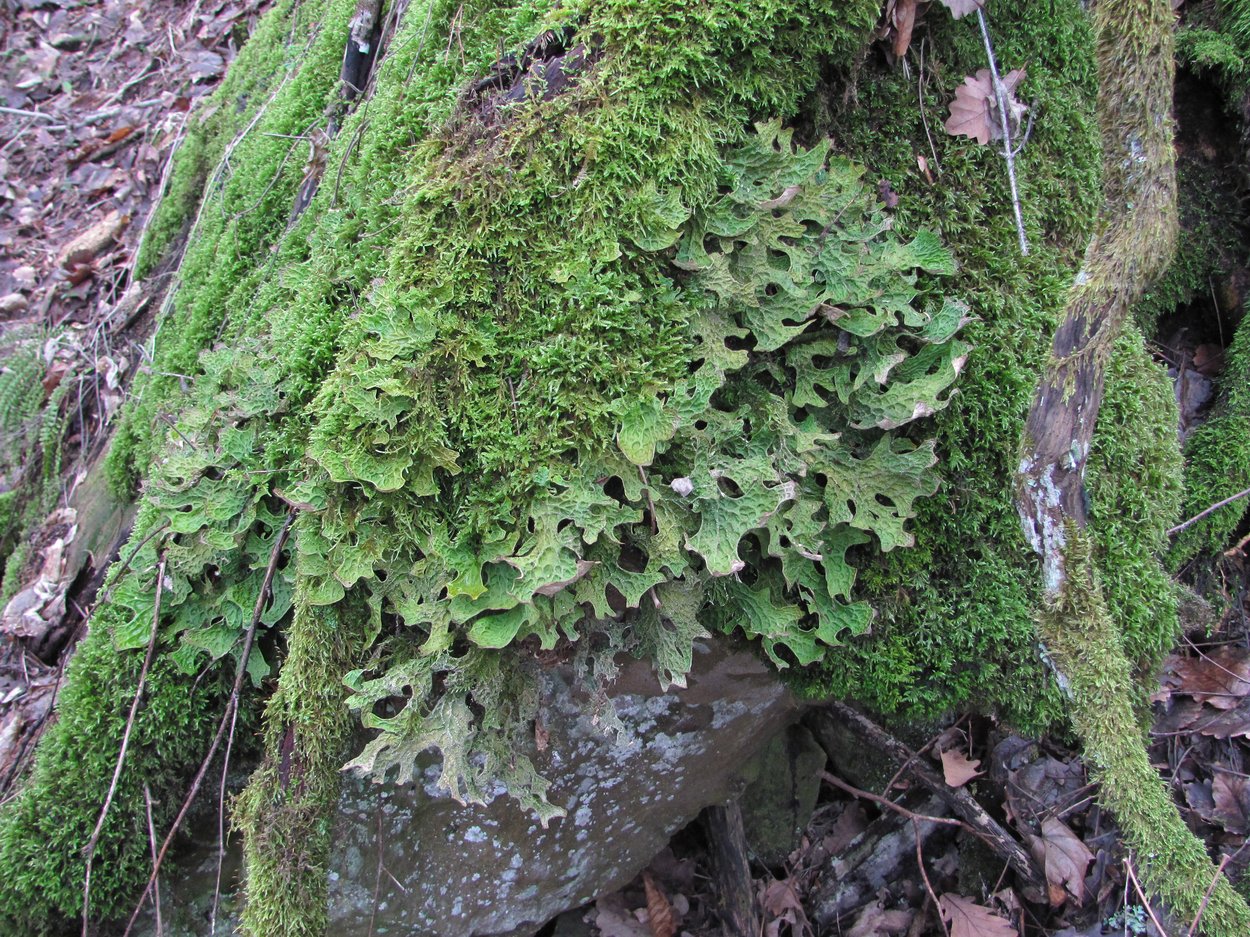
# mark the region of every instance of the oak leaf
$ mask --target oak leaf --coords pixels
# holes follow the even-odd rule
[[[1229,774],[1223,771],[1216,771],[1212,779],[1211,789],[1215,808],[1212,818],[1220,823],[1229,833],[1244,834],[1250,831],[1250,778]]]
[[[1003,137],[1001,118],[990,69],[979,69],[975,76],[965,77],[964,82],[956,89],[955,98],[950,107],[950,116],[943,126],[949,134],[967,136],[983,145]],[[1016,127],[1027,108],[1015,99],[1014,92],[1026,74],[1024,69],[1016,69],[1001,78],[1007,102],[1009,127]]]
[[[676,914],[672,905],[662,889],[654,880],[649,872],[644,872],[644,886],[647,904],[647,917],[652,937],[675,937],[677,930]]]
[[[1165,693],[1169,689],[1172,694],[1192,697],[1197,703],[1204,703],[1216,709],[1228,710],[1236,707],[1241,699],[1250,696],[1250,649],[1225,645],[1199,657],[1170,656],[1165,662],[1163,685]]]
[[[988,908],[976,904],[970,900],[951,893],[944,893],[939,900],[939,907],[942,919],[949,924],[951,937],[1018,937],[1018,931],[1011,923]]]
[[[941,751],[941,757],[944,775],[947,784],[954,788],[961,787],[984,772],[979,769],[980,759],[970,760],[960,751],[956,749]]]
[[[896,57],[901,57],[906,54],[912,38],[917,12],[918,0],[897,0],[894,6],[892,18],[896,30],[893,43],[893,52]]]

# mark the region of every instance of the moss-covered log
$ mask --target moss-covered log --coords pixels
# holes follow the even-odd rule
[[[1160,0],[1103,0],[1096,8],[1100,86],[1098,108],[1104,151],[1104,203],[1082,266],[1068,295],[1064,317],[1054,336],[1050,362],[1041,376],[1023,435],[1017,501],[1027,539],[1042,558],[1043,588],[1039,632],[1061,686],[1070,695],[1072,719],[1084,742],[1086,755],[1101,781],[1101,800],[1119,819],[1149,889],[1159,894],[1183,925],[1201,920],[1202,932],[1230,937],[1250,931],[1250,909],[1212,864],[1202,844],[1184,825],[1147,756],[1133,706],[1136,696],[1128,660],[1093,558],[1084,478],[1090,447],[1104,394],[1107,361],[1135,302],[1172,257],[1176,234],[1176,191],[1171,109],[1174,69],[1171,7]]]

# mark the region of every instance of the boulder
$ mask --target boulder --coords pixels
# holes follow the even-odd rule
[[[772,669],[751,652],[716,641],[697,646],[687,689],[661,690],[647,662],[628,661],[609,694],[624,729],[615,739],[593,722],[565,667],[544,671],[547,745],[534,764],[552,783],[548,798],[567,812],[546,827],[500,790],[488,805],[460,805],[436,788],[437,766],[428,767],[423,785],[378,784],[345,774],[330,875],[330,934],[421,934],[425,937],[475,937],[530,934],[561,912],[624,886],[704,807],[736,798],[746,784],[741,772],[764,746],[798,716],[799,706]],[[215,869],[216,821],[199,837],[201,854],[186,857],[184,879],[162,883],[167,935],[206,935]],[[218,933],[231,917],[232,901],[219,910]]]

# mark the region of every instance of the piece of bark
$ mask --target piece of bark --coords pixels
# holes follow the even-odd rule
[[[808,716],[808,724],[822,745],[836,736],[839,727],[848,728],[876,751],[884,752],[942,800],[953,814],[963,820],[984,843],[1006,862],[1025,884],[1044,891],[1045,881],[1022,845],[983,809],[966,789],[949,787],[940,774],[902,743],[871,720],[845,704],[835,702],[822,709],[815,710]]]
[[[740,806],[736,800],[726,805],[709,807],[704,810],[702,819],[707,838],[718,906],[725,934],[729,937],[759,937],[762,925],[749,865],[746,840]]]

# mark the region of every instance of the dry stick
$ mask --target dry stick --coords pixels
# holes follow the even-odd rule
[[[1149,915],[1159,934],[1163,937],[1168,937],[1168,933],[1159,921],[1137,878],[1130,859],[1126,857],[1123,861],[1129,877],[1140,900],[1142,905]]]
[[[1006,160],[1013,207],[1021,252],[1026,257],[1029,253],[1029,247],[1025,231],[1015,171],[1015,154],[1013,150],[1010,132],[1010,120],[1008,114],[1008,97],[1000,77],[983,9],[978,5],[977,16],[986,51],[998,107],[1004,147],[1003,155]]]
[[[1203,914],[1208,906],[1211,897],[1230,859],[1230,855],[1223,855],[1211,882],[1204,894],[1198,910],[1187,932],[1186,937],[1194,937]]]
[[[163,842],[146,885],[123,933],[123,937],[129,936],[152,890],[164,858],[182,822],[189,811],[238,706],[248,661],[256,632],[287,536],[298,511],[292,507],[275,541],[243,646],[230,696],[213,741],[194,778],[190,789]]]
[[[836,715],[839,722],[878,750],[883,750],[899,765],[910,763],[909,771],[945,802],[954,814],[963,819],[969,828],[998,855],[1003,858],[1024,881],[1039,888],[1045,888],[1045,880],[1037,870],[1031,857],[1013,836],[986,812],[964,788],[952,788],[927,765],[918,759],[913,760],[913,753],[908,747],[856,710],[840,702],[831,702],[826,709]]]
[[[1180,524],[1166,531],[1166,536],[1172,536],[1186,529],[1209,515],[1215,511],[1240,499],[1250,495],[1250,488],[1247,488],[1214,504]]]
[[[134,697],[128,715],[117,760],[109,788],[94,829],[85,850],[86,866],[83,895],[82,930],[83,937],[89,937],[89,908],[91,877],[94,854],[113,799],[115,795],[127,752],[131,734],[141,699],[147,676],[153,657],[158,635],[160,610],[166,560],[163,554],[159,562],[151,632]]]
[[[214,893],[210,916],[210,937],[215,937],[225,851],[225,795],[232,744],[237,722],[237,706],[231,716],[231,722],[228,734],[219,789],[218,850]]]
[[[930,881],[923,863],[922,843],[920,835],[919,824],[914,818],[912,824],[915,841],[916,858],[919,870],[930,899],[933,903],[935,912],[940,925],[946,937],[950,937],[950,932],[942,916],[940,903]]]
[[[921,821],[950,826],[964,827],[964,823],[959,819],[918,814],[884,797],[855,787],[830,773],[821,770],[819,777],[823,780],[851,795],[856,798],[865,799],[883,806],[905,818],[914,822]]]
[[[152,810],[152,801],[149,785],[145,782],[144,787],[146,814],[150,845],[153,861],[156,862],[157,852],[156,841]],[[159,880],[154,884],[154,897],[157,937],[163,937],[163,928]]]

